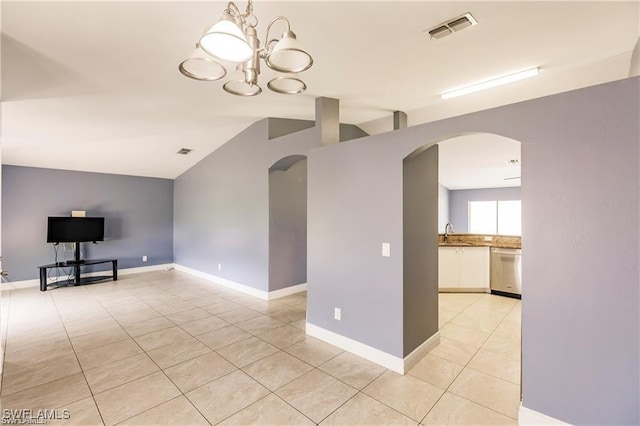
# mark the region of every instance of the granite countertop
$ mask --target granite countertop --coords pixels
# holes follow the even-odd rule
[[[510,248],[521,249],[521,237],[517,236],[490,235],[474,234],[454,234],[448,234],[446,241],[445,242],[444,234],[439,234],[439,246],[444,247],[450,246],[453,247],[491,247]]]

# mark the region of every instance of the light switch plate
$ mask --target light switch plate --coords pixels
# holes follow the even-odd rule
[[[334,307],[334,319],[340,321],[341,319],[341,309],[336,307],[335,309]]]
[[[382,256],[385,257],[390,257],[390,243],[382,243]]]

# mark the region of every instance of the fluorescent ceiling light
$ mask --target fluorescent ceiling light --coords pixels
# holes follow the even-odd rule
[[[538,75],[539,71],[538,67],[531,69],[515,73],[478,83],[472,85],[446,92],[441,95],[442,99],[448,99],[479,91],[513,82]]]

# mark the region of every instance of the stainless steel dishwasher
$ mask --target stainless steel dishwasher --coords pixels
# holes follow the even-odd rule
[[[501,294],[514,297],[521,298],[521,249],[492,248],[490,255],[490,282],[491,292],[497,294]]]

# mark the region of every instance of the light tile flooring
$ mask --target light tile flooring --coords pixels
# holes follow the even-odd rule
[[[407,375],[402,376],[304,334],[306,299],[304,293],[267,302],[173,271],[162,271],[121,277],[119,281],[40,292],[35,288],[2,291],[2,337],[5,341],[4,366],[0,398],[3,409],[69,409],[70,418],[53,424],[203,425],[212,424],[246,425],[263,424],[383,425],[388,424],[516,424],[519,401],[520,363],[520,301],[486,294],[440,294],[440,345],[417,364]]]

